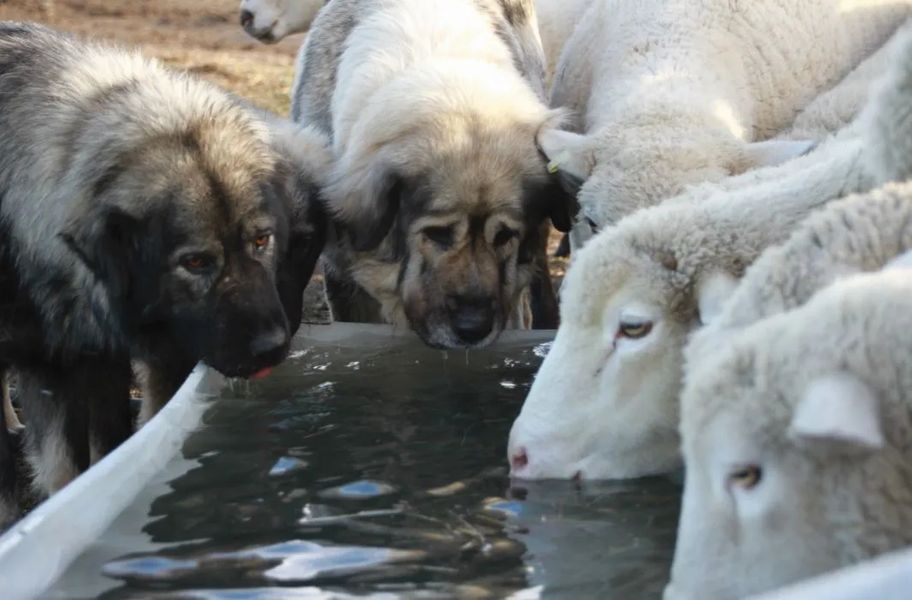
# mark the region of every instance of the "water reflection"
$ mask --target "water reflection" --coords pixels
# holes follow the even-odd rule
[[[376,348],[317,347],[298,354],[268,380],[230,389],[206,417],[206,427],[186,441],[184,456],[195,463],[151,503],[143,530],[146,551],[123,554],[98,566],[98,579],[111,582],[104,598],[315,598],[370,594],[420,598],[483,597],[657,597],[666,579],[678,507],[679,485],[668,480],[578,485],[562,482],[511,486],[504,463],[506,435],[545,351],[544,345],[454,355],[410,345],[386,345]]]

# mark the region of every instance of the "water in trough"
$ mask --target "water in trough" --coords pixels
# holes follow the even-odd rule
[[[510,482],[505,463],[506,437],[548,344],[543,337],[528,333],[489,350],[445,353],[429,349],[408,338],[366,333],[315,342],[305,342],[269,380],[226,387],[207,413],[204,426],[188,438],[181,454],[74,564],[46,597],[254,599],[378,597],[435,598],[658,598],[667,578],[679,508],[680,484],[672,477],[623,482]]]

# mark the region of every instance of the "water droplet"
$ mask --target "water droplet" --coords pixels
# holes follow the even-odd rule
[[[540,358],[545,358],[550,351],[553,345],[553,342],[545,342],[534,347],[533,352],[534,355]]]

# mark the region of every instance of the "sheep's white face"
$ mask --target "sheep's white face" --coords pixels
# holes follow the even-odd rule
[[[670,299],[662,281],[652,281],[644,274],[655,273],[655,265],[648,266],[636,261],[629,268],[613,260],[613,253],[601,251],[598,237],[580,252],[564,283],[562,294],[563,322],[511,432],[508,451],[512,476],[525,479],[574,478],[628,478],[672,470],[679,464],[676,397],[680,385],[681,354],[688,327],[668,314]]]
[[[240,6],[240,22],[245,31],[253,37],[265,43],[276,43],[290,34],[306,32],[325,0],[242,0]]]
[[[672,579],[665,592],[665,600],[715,600],[741,598],[834,568],[840,564],[830,540],[831,530],[822,521],[819,500],[813,492],[814,467],[810,462],[766,446],[750,435],[752,426],[726,414],[710,423],[699,440],[685,451],[686,470],[684,495]]]
[[[806,388],[784,390],[774,382],[760,381],[744,371],[738,385],[705,385],[685,392],[684,407],[708,398],[715,398],[715,414],[707,410],[684,425],[685,489],[671,584],[665,590],[665,600],[734,599],[770,590],[858,561],[902,545],[909,522],[909,470],[901,454],[883,443],[876,399],[860,380],[841,374],[814,379]],[[738,367],[714,365],[721,372],[733,373]],[[787,397],[801,393],[797,402]]]

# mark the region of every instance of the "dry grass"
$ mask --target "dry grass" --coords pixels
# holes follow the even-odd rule
[[[266,46],[248,37],[237,24],[237,2],[233,0],[6,0],[0,0],[0,19],[37,21],[61,29],[130,46],[138,46],[148,55],[157,57],[169,64],[192,72],[280,114],[287,114],[289,106],[288,94],[292,80],[294,55],[301,41],[301,36],[294,36],[276,45]]]

